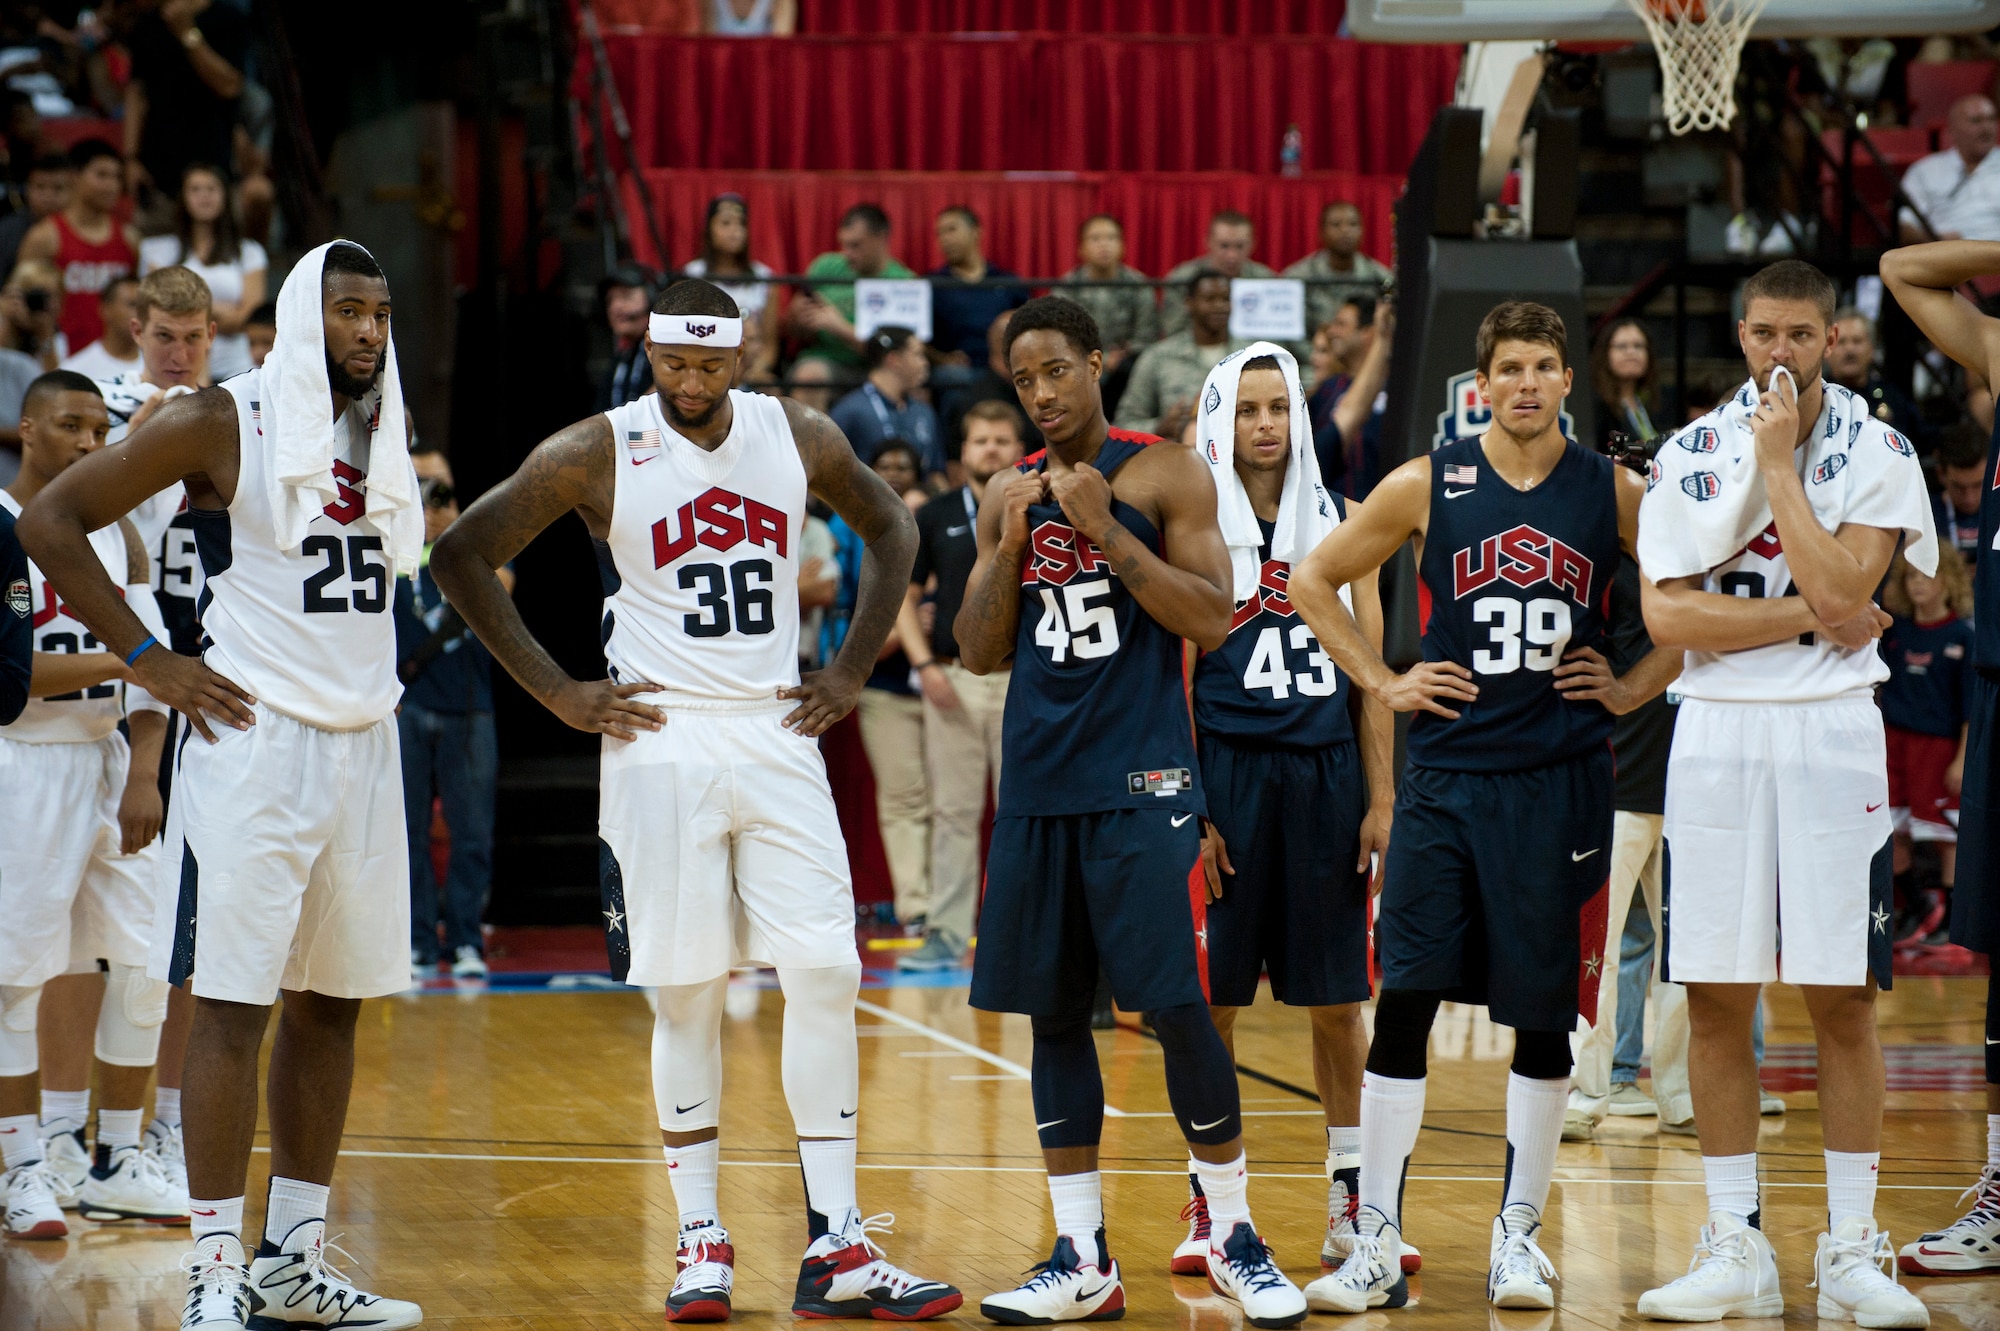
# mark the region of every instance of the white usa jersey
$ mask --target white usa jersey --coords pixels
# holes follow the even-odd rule
[[[261,423],[262,371],[253,369],[221,385],[234,398],[239,422],[239,474],[227,511],[190,508],[188,516],[205,578],[199,608],[205,663],[275,710],[313,726],[334,730],[364,729],[392,712],[400,697],[393,618],[393,574],[383,535],[366,515],[366,466],[369,456],[369,423],[362,409],[352,405],[336,426],[336,456],[331,466],[339,497],[312,520],[300,548],[279,550],[268,489],[270,458]]]
[[[122,683],[103,683],[65,694],[30,699],[18,719],[0,729],[0,738],[29,743],[91,743],[113,733],[125,711]],[[33,649],[37,653],[63,654],[102,653],[107,651],[81,619],[58,596],[37,565],[29,563]],[[117,523],[90,533],[89,542],[116,587],[123,588],[128,580],[129,564],[121,526]],[[9,494],[0,489],[0,506],[18,518],[22,506]]]
[[[606,596],[601,634],[612,679],[622,682],[651,681],[671,695],[728,700],[774,700],[775,690],[798,683],[798,551],[807,498],[807,478],[781,399],[733,390],[730,434],[710,453],[672,430],[661,417],[656,393],[605,413],[613,430],[615,477],[609,539],[598,546]]]

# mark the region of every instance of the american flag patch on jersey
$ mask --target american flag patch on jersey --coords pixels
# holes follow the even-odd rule
[[[649,429],[642,431],[628,431],[628,447],[633,465],[640,465],[658,455],[662,445],[660,432],[656,429]]]
[[[1457,464],[1448,466],[1444,469],[1443,480],[1446,485],[1471,485],[1476,484],[1477,464]]]

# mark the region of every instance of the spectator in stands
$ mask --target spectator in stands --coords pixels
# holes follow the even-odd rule
[[[276,329],[276,307],[274,302],[264,304],[251,314],[245,325],[244,331],[253,366],[261,368],[275,341]]]
[[[11,273],[17,261],[22,241],[33,226],[66,206],[73,181],[73,169],[67,156],[60,154],[46,154],[34,160],[27,174],[22,193],[23,207],[0,219],[0,273]]]
[[[480,921],[490,889],[497,765],[489,653],[443,596],[428,570],[431,546],[460,514],[449,480],[436,476],[420,483],[425,519],[425,546],[415,574],[398,580],[394,595],[399,674],[404,686],[398,716],[411,886],[411,958],[413,973],[433,971],[439,959],[439,925],[442,920],[445,953],[457,978],[484,978],[486,969]],[[452,844],[441,902],[430,856],[433,795],[440,801]],[[511,566],[497,571],[502,585],[511,593],[515,582]]]
[[[26,293],[16,288],[11,280],[4,289],[0,289],[0,472],[10,476],[18,472],[20,447],[18,427],[24,396],[29,385],[49,368],[40,357],[23,346],[32,347],[38,325],[48,317],[46,308],[34,310]],[[17,275],[29,266],[15,269]],[[46,306],[43,299],[33,303]]]
[[[1637,440],[1648,440],[1658,434],[1650,413],[1656,409],[1657,367],[1650,338],[1643,324],[1636,317],[1619,319],[1597,337],[1592,353],[1591,380],[1596,400],[1597,429],[1600,445],[1615,431]]]
[[[1359,251],[1363,238],[1362,212],[1355,203],[1337,200],[1324,205],[1319,218],[1320,248],[1284,269],[1282,276],[1307,280],[1306,303],[1309,328],[1318,329],[1331,322],[1348,296],[1359,294],[1378,299],[1394,281],[1393,271]]]
[[[916,515],[920,544],[896,634],[921,686],[925,768],[930,782],[931,888],[926,937],[922,948],[899,959],[899,970],[941,970],[961,965],[975,928],[980,885],[982,820],[989,795],[997,798],[1002,720],[1010,673],[1004,667],[982,677],[960,667],[953,627],[976,556],[975,517],[988,481],[1024,456],[1023,424],[1015,406],[988,400],[966,410],[961,456],[966,484],[958,493],[941,495]],[[921,610],[928,592],[931,602],[928,629]]]
[[[651,276],[634,264],[622,265],[604,279],[601,290],[605,318],[613,339],[613,357],[598,390],[597,400],[600,411],[623,405],[653,390],[654,382],[645,351],[649,314],[656,295]]]
[[[1962,421],[1944,430],[1938,460],[1939,493],[1934,501],[1935,526],[1940,540],[1958,549],[1970,569],[1976,562],[1980,536],[1980,502],[1985,489],[1988,434],[1972,422]]]
[[[173,189],[192,162],[227,163],[231,161],[248,33],[247,11],[230,4],[213,4],[208,0],[163,0],[155,7],[142,6],[124,42],[132,58],[132,75],[126,86],[123,123],[126,186],[143,207],[149,188]]]
[[[1079,265],[1064,275],[1064,282],[1116,283],[1110,286],[1096,285],[1059,288],[1052,292],[1082,304],[1097,321],[1103,341],[1104,360],[1102,390],[1106,412],[1114,416],[1137,355],[1159,339],[1158,297],[1145,274],[1124,264],[1125,240],[1122,226],[1115,218],[1101,214],[1088,218],[1079,230],[1078,248]]]
[[[55,266],[66,296],[61,327],[70,348],[80,348],[98,339],[102,331],[97,297],[112,279],[137,271],[138,231],[115,215],[124,193],[116,149],[101,139],[85,139],[71,149],[74,183],[66,206],[34,225],[21,242],[20,261],[39,259]]]
[[[33,358],[44,372],[56,368],[61,358],[62,340],[60,326],[66,303],[56,268],[43,261],[25,259],[18,264],[0,291],[0,344]]]
[[[983,252],[983,230],[975,213],[961,204],[942,209],[936,220],[936,237],[946,262],[926,275],[932,279],[932,345],[946,366],[974,372],[987,360],[989,330],[994,322],[1025,302],[1027,293],[1024,287],[990,287],[977,285],[985,280],[1017,278],[1015,273],[988,261]]]
[[[2000,240],[2000,156],[1993,151],[2000,132],[2000,120],[1992,100],[1980,93],[1961,98],[1951,109],[1946,128],[1951,147],[1922,158],[1910,166],[1901,180],[1902,189],[1940,239]],[[1906,207],[1901,214],[1901,234],[1907,244],[1931,240],[1915,213]]]
[[[1833,319],[1839,335],[1827,351],[1824,364],[1825,376],[1864,397],[1872,414],[1913,441],[1921,457],[1930,458],[1938,444],[1937,432],[1907,395],[1882,377],[1876,365],[1876,326],[1861,310],[1850,306],[1837,311]]]
[[[175,203],[175,231],[142,240],[139,253],[141,275],[163,267],[182,265],[201,276],[211,289],[217,331],[210,362],[211,378],[218,383],[253,367],[245,328],[251,313],[263,305],[266,300],[268,259],[261,245],[240,235],[229,184],[220,167],[196,162],[185,169]]]
[[[713,35],[734,36],[789,36],[795,34],[797,23],[797,0],[707,0],[702,12],[703,30]]]
[[[114,279],[99,296],[102,337],[62,360],[58,368],[76,371],[96,380],[111,381],[124,374],[141,370],[142,362],[135,338],[137,323],[136,298],[140,279],[127,275]]]
[[[1276,275],[1273,270],[1249,257],[1254,247],[1254,229],[1250,219],[1238,212],[1226,210],[1214,214],[1209,225],[1206,254],[1177,265],[1167,273],[1161,308],[1161,332],[1164,337],[1183,331],[1188,321],[1187,297],[1190,285],[1200,273],[1213,272],[1228,278],[1268,278]]]
[[[735,299],[744,322],[744,343],[739,359],[740,379],[761,384],[774,376],[779,348],[777,288],[763,279],[771,278],[775,270],[751,257],[747,202],[737,193],[723,193],[709,201],[705,223],[703,252],[682,267],[685,276],[712,280]]]
[[[1318,386],[1307,403],[1323,482],[1352,501],[1364,499],[1383,472],[1380,437],[1385,393],[1393,345],[1394,307],[1386,300],[1379,305],[1368,295],[1351,295],[1327,330],[1330,342],[1356,367],[1352,373],[1340,372]]]
[[[813,409],[830,414],[838,397],[836,371],[830,362],[817,358],[804,358],[795,363],[786,379],[786,395]]]
[[[1231,308],[1229,276],[1205,269],[1195,275],[1184,299],[1184,327],[1140,353],[1114,420],[1119,427],[1177,439],[1193,413],[1207,374],[1224,356],[1249,344],[1246,339],[1232,338],[1228,331]]]
[[[840,250],[818,255],[807,268],[805,276],[820,280],[791,304],[793,326],[812,339],[801,355],[829,360],[841,366],[859,367],[863,362],[860,335],[855,331],[855,278],[910,278],[915,274],[889,253],[891,225],[879,204],[861,203],[849,208],[840,219],[837,234]]]
[[[906,441],[917,453],[921,462],[920,478],[944,473],[946,462],[940,439],[937,418],[930,404],[914,395],[929,379],[929,363],[925,348],[913,330],[895,325],[876,329],[865,343],[868,371],[865,381],[836,404],[830,415],[848,439],[858,457],[872,464],[878,450],[891,438]]]

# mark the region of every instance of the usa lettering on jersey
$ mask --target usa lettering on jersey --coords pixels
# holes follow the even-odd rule
[[[1592,559],[1532,526],[1524,524],[1454,552],[1452,564],[1455,599],[1462,599],[1501,578],[1524,591],[1545,583],[1569,594],[1578,604],[1588,606],[1594,568]]]
[[[1290,603],[1288,593],[1290,565],[1287,561],[1265,560],[1261,568],[1258,588],[1251,597],[1236,607],[1231,624],[1231,631],[1241,627],[1265,610],[1286,618],[1294,617],[1297,613]]]
[[[1108,573],[1109,564],[1097,547],[1068,524],[1055,521],[1043,521],[1030,533],[1029,554],[1021,575],[1024,585],[1039,582],[1063,586],[1079,576]]]
[[[1034,526],[1022,571],[1022,585],[1037,588],[1043,611],[1034,632],[1034,643],[1046,649],[1053,664],[1113,656],[1120,646],[1117,618],[1111,605],[1100,603],[1112,595],[1110,565],[1098,548],[1067,523],[1048,519]]]
[[[720,487],[712,487],[694,500],[681,505],[670,517],[662,517],[650,527],[655,568],[665,568],[700,545],[725,553],[745,543],[772,550],[780,559],[786,557],[788,525],[784,511]]]

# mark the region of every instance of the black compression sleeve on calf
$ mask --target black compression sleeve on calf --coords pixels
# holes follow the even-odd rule
[[[1990,976],[1987,1000],[1985,1026],[1985,1080],[1990,1085],[2000,1085],[2000,991],[1996,991],[1996,985],[2000,980]]]
[[[1416,1081],[1426,1076],[1428,1038],[1443,996],[1443,991],[1384,988],[1378,998],[1374,1031],[1366,1064],[1366,1071],[1383,1077]]]
[[[1153,1028],[1162,1045],[1169,1102],[1187,1141],[1201,1145],[1222,1145],[1241,1135],[1240,1102],[1235,1067],[1205,1004],[1193,1003],[1152,1011]]]
[[[1051,1017],[1031,1017],[1033,1040],[1031,1087],[1040,1143],[1044,1150],[1097,1145],[1101,1137],[1104,1095],[1097,1054],[1090,1028],[1090,1010],[1086,1008],[1074,1013]]]
[[[1511,1071],[1526,1079],[1553,1080],[1570,1076],[1573,1066],[1570,1038],[1568,1032],[1517,1030]]]

